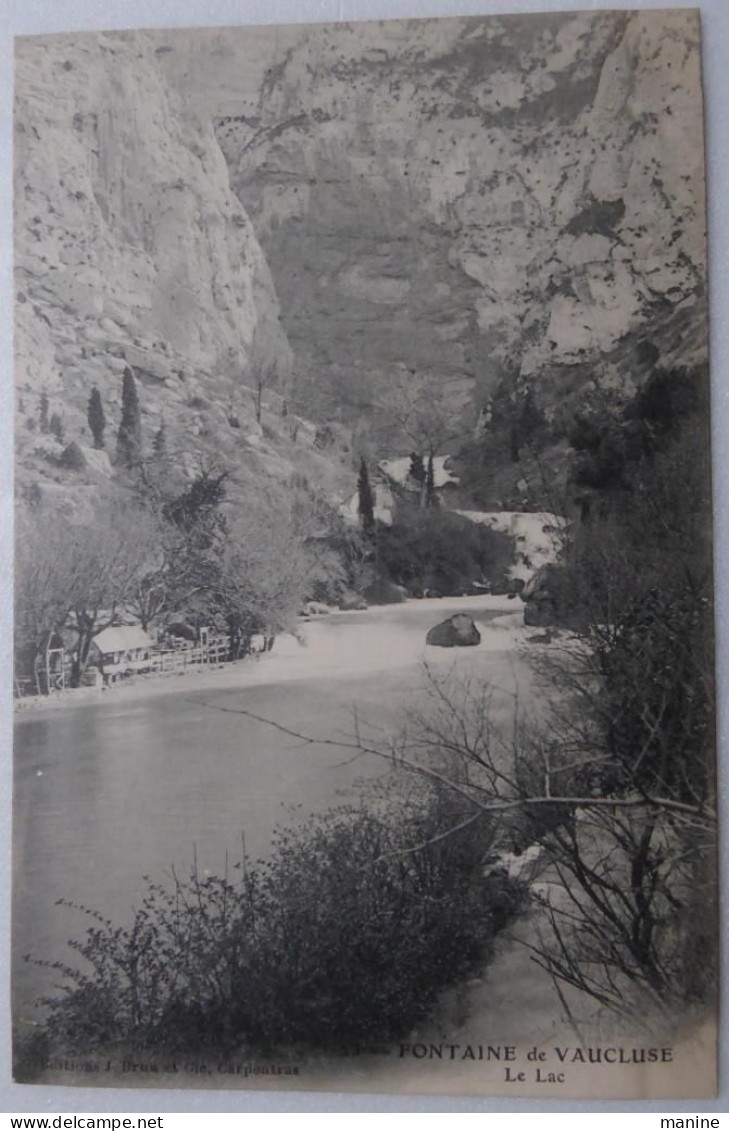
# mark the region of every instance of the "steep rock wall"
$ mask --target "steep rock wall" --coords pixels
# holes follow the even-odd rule
[[[227,167],[212,128],[170,84],[160,64],[159,41],[145,32],[31,38],[18,41],[16,56],[16,372],[20,414],[19,449],[35,442],[23,425],[37,413],[37,396],[45,389],[52,409],[63,416],[67,439],[88,439],[85,416],[90,387],[98,385],[112,428],[118,421],[122,370],[130,363],[139,379],[146,435],[164,419],[170,440],[183,448],[202,449],[207,426],[211,449],[220,451],[231,438],[226,415],[253,416],[246,389],[256,360],[275,361],[283,372],[289,363],[289,347],[279,321],[278,301],[268,267],[248,216],[230,187]],[[207,425],[200,413],[203,395],[210,411]]]
[[[216,73],[225,75],[218,95],[203,73],[199,86],[231,169],[232,184],[248,210],[266,252],[281,298],[283,319],[300,365],[351,388],[402,363],[487,390],[503,371],[530,376],[591,362],[671,309],[704,302],[704,192],[698,22],[695,12],[622,12],[311,27],[261,40],[260,76],[237,78],[233,60],[241,30],[217,47]],[[690,348],[702,354],[706,340],[700,328]],[[327,334],[312,335],[311,327],[323,324]]]

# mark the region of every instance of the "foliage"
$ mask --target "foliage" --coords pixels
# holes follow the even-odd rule
[[[39,401],[39,426],[41,433],[47,434],[50,430],[49,417],[49,399],[45,389],[41,394]]]
[[[714,822],[713,713],[713,642],[711,618],[710,487],[706,425],[696,411],[702,402],[705,374],[657,370],[621,413],[611,419],[578,419],[572,435],[576,481],[593,489],[590,505],[568,539],[561,575],[573,606],[579,608],[586,639],[579,647],[561,649],[544,666],[544,674],[565,705],[551,715],[554,777],[559,793],[615,799],[616,809],[590,809],[589,801],[551,831],[545,842],[573,897],[570,917],[549,907],[553,947],[539,958],[547,970],[611,1008],[624,1009],[628,986],[654,996],[653,1003],[707,997],[715,974],[709,960],[699,970],[692,960],[691,936],[710,940],[715,929]],[[657,799],[634,811],[621,806]],[[586,454],[595,473],[585,476]]]
[[[155,434],[153,441],[153,450],[156,456],[161,456],[165,455],[167,451],[166,428],[163,420]]]
[[[448,443],[462,435],[462,426],[451,390],[440,376],[412,371],[402,365],[386,375],[386,387],[382,389],[374,407],[378,433],[389,438],[389,449],[401,449],[405,443],[414,445],[416,451],[434,456],[440,453]]]
[[[59,443],[63,442],[65,433],[62,419],[58,413],[54,412],[51,416],[48,428],[48,431],[57,439]]]
[[[408,476],[417,484],[423,488],[426,480],[426,470],[422,454],[414,451],[410,456],[410,464],[408,472]]]
[[[244,510],[232,505],[226,498],[227,471],[205,467],[181,489],[173,490],[160,470],[160,460],[140,464],[136,496],[111,494],[100,500],[93,514],[80,514],[61,528],[49,526],[45,508],[36,504],[21,516],[18,539],[18,664],[32,672],[33,657],[49,633],[66,630],[67,645],[73,653],[73,683],[81,681],[93,637],[106,626],[133,616],[145,629],[165,613],[175,611],[195,626],[208,625],[230,634],[232,659],[246,653],[253,633],[263,633],[272,641],[279,632],[294,630],[296,617],[307,599],[333,601],[360,576],[360,564],[366,557],[358,532],[347,531],[333,507],[306,486],[292,484],[287,490],[271,490],[264,499],[253,499]],[[68,446],[66,460],[74,464],[74,445]]]
[[[374,494],[370,482],[366,459],[361,457],[357,486],[358,496],[358,511],[360,522],[364,535],[369,538],[373,537],[375,533],[374,500]]]
[[[123,371],[122,386],[122,414],[117,437],[117,454],[120,461],[124,466],[131,468],[137,463],[141,455],[142,443],[140,408],[135,378],[131,369],[127,367]]]
[[[42,507],[19,515],[16,543],[17,586],[16,591],[16,628],[18,653],[31,662],[36,650],[49,633],[66,629],[73,641],[72,683],[77,686],[86,667],[93,636],[115,622],[133,595],[139,578],[144,575],[159,554],[155,517],[113,497],[99,507],[88,524],[50,522]]]
[[[425,588],[433,589],[445,595],[459,595],[474,582],[501,582],[511,561],[513,548],[509,537],[486,526],[475,524],[452,512],[442,509],[414,507],[399,505],[392,525],[381,527],[379,535],[380,562],[394,581],[405,586],[413,594],[422,593]]]
[[[545,419],[543,411],[539,406],[533,388],[521,380],[513,369],[503,377],[497,386],[488,406],[489,421],[484,440],[485,453],[504,447],[504,457],[508,446],[508,459],[514,463],[519,462],[524,448],[538,446],[545,432]]]
[[[115,1043],[146,1050],[250,1048],[259,1051],[293,1048],[342,1052],[370,1048],[408,1033],[427,1013],[439,991],[485,965],[497,934],[518,909],[521,891],[506,875],[485,877],[483,865],[494,836],[487,823],[470,821],[471,809],[424,786],[403,793],[394,776],[370,803],[337,808],[297,826],[279,829],[268,860],[239,865],[237,878],[193,875],[166,888],[152,883],[130,926],[115,925],[95,915],[84,940],[71,944],[83,960],[81,969],[51,963],[66,979],[61,993],[50,1002],[46,1033],[63,1050],[98,1050]]]
[[[64,450],[59,458],[60,465],[67,469],[75,471],[82,471],[86,466],[86,459],[79,445],[73,440]]]
[[[209,537],[213,537],[213,527],[221,528],[223,521],[219,508],[225,497],[225,483],[228,477],[228,471],[223,471],[216,474],[206,468],[202,468],[200,472],[182,492],[164,505],[164,515],[169,522],[185,533],[189,533],[201,526],[205,527]]]
[[[100,450],[104,449],[104,435],[106,424],[106,418],[104,412],[100,394],[98,389],[95,385],[91,391],[89,398],[87,409],[87,420],[92,434],[95,449]]]
[[[363,588],[362,595],[368,605],[385,605],[402,603],[404,599],[403,590],[387,578],[379,576]]]
[[[434,467],[434,458],[431,452],[428,457],[425,485],[425,506],[430,507],[437,506],[438,501],[436,497]]]
[[[595,402],[586,411],[575,414],[568,431],[568,440],[575,453],[572,462],[572,479],[578,486],[601,492],[629,491],[635,470],[646,460],[662,450],[688,419],[693,418],[706,401],[706,375],[701,369],[678,368],[668,369],[656,368],[634,395],[618,412],[609,400]]]

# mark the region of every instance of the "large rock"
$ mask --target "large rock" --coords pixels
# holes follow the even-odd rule
[[[110,479],[113,474],[113,470],[108,451],[95,449],[84,445],[79,445],[85,462],[86,466],[96,473]]]
[[[426,638],[426,644],[434,646],[447,647],[453,647],[474,646],[480,644],[481,636],[472,618],[466,614],[458,613],[430,629]]]

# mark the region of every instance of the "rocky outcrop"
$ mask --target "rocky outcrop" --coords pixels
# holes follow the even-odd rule
[[[131,365],[139,385],[144,432],[149,442],[163,420],[169,446],[192,452],[224,453],[234,459],[255,414],[251,386],[257,362],[286,371],[291,354],[279,320],[278,301],[266,260],[248,216],[231,189],[226,163],[211,126],[169,81],[161,65],[157,37],[146,32],[38,37],[19,40],[16,52],[16,375],[20,418],[19,451],[21,465],[29,430],[37,420],[39,392],[46,390],[52,410],[62,416],[66,437],[88,443],[86,407],[92,385],[99,387],[109,426],[110,448],[120,412],[121,372]]]
[[[316,477],[315,430],[266,390],[261,421],[253,389],[259,361],[285,381],[294,348],[298,403],[351,424],[393,379],[414,372],[445,385],[456,411],[476,423],[477,411],[502,376],[533,383],[542,409],[596,379],[617,385],[633,370],[624,345],[658,329],[660,357],[683,365],[706,355],[704,224],[698,17],[693,11],[574,13],[271,28],[65,35],[19,40],[17,49],[16,180],[17,360],[20,463],[26,473],[41,388],[63,415],[66,438],[88,446],[85,405],[92,384],[100,388],[111,432],[118,422],[122,371],[130,364],[138,380],[146,438],[164,421],[170,443],[192,474],[202,453],[237,467],[233,484],[291,476],[291,449],[305,449],[305,474]]]
[[[452,616],[429,630],[426,637],[426,645],[445,647],[453,647],[474,646],[480,644],[481,636],[472,618],[465,614],[460,613]]]
[[[505,371],[532,377],[590,363],[670,307],[703,307],[704,226],[698,19],[694,11],[580,13],[313,27],[255,40],[264,57],[260,83],[231,62],[245,40],[252,55],[252,37],[246,29],[217,44],[215,73],[225,72],[215,127],[236,189],[259,234],[281,297],[284,324],[304,368],[354,394],[404,364],[434,375],[457,390],[464,378],[486,392]],[[309,328],[326,320],[327,336],[313,336]],[[208,82],[208,106],[217,100]]]

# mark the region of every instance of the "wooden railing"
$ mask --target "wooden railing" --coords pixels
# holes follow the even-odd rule
[[[103,668],[104,678],[108,682],[129,674],[152,674],[183,673],[189,670],[201,670],[211,667],[220,667],[227,661],[230,647],[228,638],[216,638],[204,646],[199,645],[189,648],[163,649],[152,649],[147,657],[139,659],[123,659],[114,664],[104,663]]]
[[[209,640],[207,644],[190,647],[152,647],[144,658],[122,659],[116,663],[104,662],[103,671],[99,669],[99,686],[102,682],[107,686],[112,685],[126,677],[137,675],[159,675],[201,671],[222,667],[230,658],[230,639],[226,636],[217,636]],[[38,685],[38,681],[28,678],[14,677],[14,694],[16,699],[30,698],[43,693],[56,696],[70,689],[70,679],[65,679],[65,689],[59,673],[55,673],[47,692]],[[255,647],[251,654],[257,655],[260,649]],[[67,673],[70,677],[70,666],[66,665]]]

